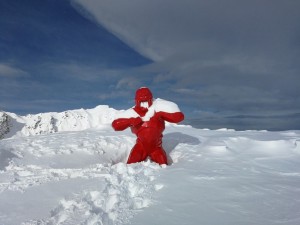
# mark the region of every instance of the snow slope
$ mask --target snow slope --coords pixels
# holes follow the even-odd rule
[[[10,113],[5,113],[9,118],[8,126],[9,130],[0,142],[0,225],[63,224],[102,224],[109,225],[116,224],[147,225],[170,224],[174,225],[197,224],[214,225],[218,224],[269,225],[273,224],[296,225],[300,224],[300,131],[271,132],[263,131],[237,131],[224,129],[218,130],[195,129],[189,126],[177,125],[168,125],[164,134],[163,144],[169,158],[170,166],[160,166],[149,161],[128,165],[124,164],[136,138],[128,131],[114,132],[109,124],[118,112],[106,106],[99,106],[94,109],[42,114],[23,117]]]

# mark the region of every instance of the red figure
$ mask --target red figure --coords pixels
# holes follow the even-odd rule
[[[113,121],[111,126],[117,131],[122,131],[129,127],[131,128],[132,133],[136,134],[137,138],[136,143],[132,149],[127,162],[129,164],[144,161],[148,156],[153,161],[160,164],[167,164],[167,158],[166,153],[162,147],[162,134],[165,128],[165,121],[173,123],[178,123],[184,119],[184,114],[179,109],[175,103],[160,99],[154,100],[151,92],[147,87],[142,87],[136,91],[135,100],[135,106],[125,112],[126,115]]]

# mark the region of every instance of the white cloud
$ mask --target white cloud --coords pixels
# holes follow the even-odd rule
[[[117,77],[119,77],[122,72],[121,70],[115,69],[109,69],[102,65],[91,65],[84,63],[64,62],[66,63],[46,63],[42,65],[43,69],[47,69],[47,71],[51,71],[54,75],[57,75],[71,78],[72,79],[76,79],[81,81],[94,82],[100,79],[104,81],[108,79],[113,79]]]
[[[190,0],[186,1],[178,0],[129,0],[75,0],[73,1],[85,8],[94,18],[98,23],[102,25],[130,46],[145,56],[150,58],[155,61],[160,61],[178,54],[183,55],[191,50],[198,51],[197,55],[210,54],[216,47],[228,49],[234,45],[271,45],[276,41],[278,49],[280,43],[278,40],[282,39],[286,40],[286,35],[282,35],[282,31],[286,31],[290,32],[298,27],[299,12],[295,9],[300,3],[285,3],[281,1],[272,1],[271,7],[268,1],[251,1],[247,2],[235,1],[208,1]]]
[[[141,86],[141,82],[137,79],[134,77],[127,77],[120,79],[117,83],[116,88],[119,89],[135,89]]]
[[[124,91],[112,91],[110,92],[102,93],[97,96],[98,99],[101,100],[109,100],[117,98],[123,98],[123,97],[128,95],[128,92]]]
[[[121,39],[130,46],[145,56],[153,60],[158,61],[162,60],[171,55],[179,47],[192,41],[198,40],[200,33],[193,28],[197,27],[198,21],[194,19],[194,15],[197,13],[198,1],[188,1],[192,4],[182,4],[182,1],[166,0],[163,1],[155,0],[150,1],[144,0],[120,1],[94,0],[75,0],[76,3],[81,5],[90,13],[94,16],[95,20]]]
[[[159,83],[174,80],[181,83],[185,88],[189,85],[193,85],[202,81],[201,76],[209,76],[205,85],[214,85],[217,80],[226,78],[227,82],[241,80],[246,76],[251,76],[255,79],[270,79],[274,77],[283,76],[282,72],[295,60],[297,46],[291,46],[291,40],[296,39],[300,32],[298,24],[300,15],[296,9],[300,2],[284,2],[276,0],[272,1],[272,7],[266,0],[245,2],[237,1],[208,1],[190,0],[186,1],[178,0],[112,0],[72,0],[83,8],[98,22],[134,49],[143,55],[156,62],[144,68],[146,72],[151,71],[155,73],[155,78],[154,82]],[[226,74],[229,69],[232,75],[231,79]],[[267,76],[259,78],[263,74]]]
[[[25,71],[18,68],[16,68],[10,65],[4,63],[0,63],[0,77],[18,77],[27,75],[27,71],[26,73]]]

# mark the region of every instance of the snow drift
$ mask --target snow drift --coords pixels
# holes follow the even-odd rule
[[[300,224],[300,165],[300,131],[269,132],[265,131],[237,131],[225,129],[216,130],[196,129],[190,126],[178,125],[168,125],[164,134],[163,144],[169,158],[170,166],[160,166],[149,161],[128,165],[124,164],[135,141],[135,136],[128,131],[114,132],[110,125],[111,121],[119,112],[107,106],[99,106],[93,109],[84,109],[55,113],[51,113],[23,116],[2,112],[0,116],[0,128],[2,139],[0,143],[0,224],[8,225],[59,224],[81,224],[88,225],[103,224],[107,225],[118,224],[144,225],[163,224],[181,225],[216,224],[271,225],[275,224],[296,225]]]
[[[0,112],[0,137],[10,137],[15,135],[22,136],[28,136],[33,135],[54,133],[58,132],[67,131],[78,131],[87,129],[92,128],[98,128],[102,126],[109,126],[115,115],[117,110],[110,108],[105,105],[101,105],[91,109],[86,110],[82,109],[72,110],[67,111],[58,113],[57,112],[41,113],[33,115],[31,114],[24,116],[19,116],[13,113],[5,112]]]

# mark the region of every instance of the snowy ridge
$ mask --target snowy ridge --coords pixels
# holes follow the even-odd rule
[[[35,115],[30,114],[25,116],[20,116],[13,113],[5,112],[0,112],[0,139],[11,137],[15,135],[20,136],[28,136],[68,131],[79,131],[94,128],[103,128],[109,126],[115,117],[137,117],[138,115],[133,109],[125,110],[127,111],[122,110],[118,111],[106,105],[100,105],[92,109],[82,109],[70,110],[62,112],[54,112],[34,114]],[[180,110],[175,103],[161,99],[156,99],[146,116],[148,120],[154,114],[154,110],[157,111],[176,112]]]
[[[15,135],[24,135],[26,136],[53,133],[65,131],[78,131],[87,129],[92,128],[98,128],[102,126],[105,126],[111,123],[117,110],[110,108],[105,105],[100,105],[92,109],[86,109],[71,110],[59,113],[55,112],[44,113],[34,114],[35,115],[30,114],[25,116],[19,116],[13,113],[5,112],[0,113],[0,138],[6,137],[11,137]]]

